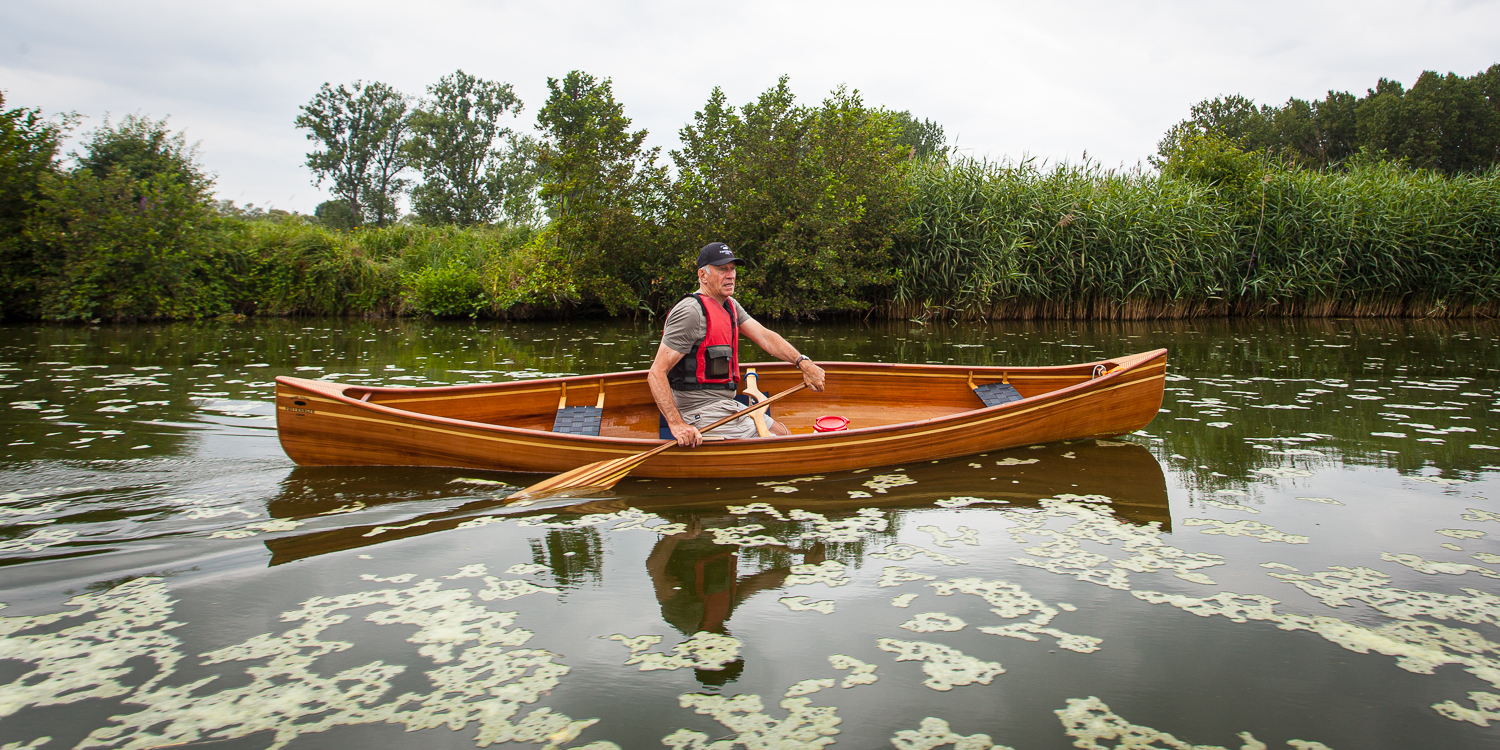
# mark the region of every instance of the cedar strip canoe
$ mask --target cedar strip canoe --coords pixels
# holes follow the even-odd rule
[[[825,392],[800,391],[771,407],[773,417],[791,427],[792,436],[712,441],[697,448],[664,450],[631,473],[643,477],[763,477],[848,470],[967,455],[992,450],[1068,439],[1117,436],[1140,429],[1153,420],[1163,400],[1167,350],[1162,349],[1115,359],[1068,366],[1018,368],[828,362]],[[384,465],[456,467],[496,471],[558,473],[592,462],[633,455],[658,445],[658,414],[643,371],[499,383],[422,388],[372,387],[286,377],[276,378],[277,434],[285,451],[298,465]],[[550,431],[561,400],[574,405],[595,405],[603,392],[603,417],[598,437]],[[802,381],[799,370],[780,362],[740,365],[758,372],[762,392],[776,393]],[[1024,399],[986,408],[971,387],[1003,382],[1013,385]],[[823,415],[840,415],[851,421],[847,432],[813,433],[812,422]]]

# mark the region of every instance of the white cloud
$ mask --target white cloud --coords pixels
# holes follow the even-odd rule
[[[522,122],[529,127],[546,94],[545,79],[577,68],[612,80],[629,116],[666,149],[717,84],[734,103],[748,102],[785,72],[802,100],[815,102],[840,83],[859,89],[868,101],[936,120],[972,155],[1077,160],[1084,151],[1107,164],[1133,164],[1154,152],[1156,139],[1198,99],[1237,92],[1265,103],[1320,96],[1330,88],[1361,93],[1383,75],[1410,84],[1423,68],[1470,75],[1498,61],[1492,29],[1500,28],[1500,3],[1264,2],[1260,3],[1026,2],[765,2],[745,5],[666,2],[272,2],[251,4],[12,1],[0,8],[0,81],[9,105],[78,111],[96,125],[105,112],[167,115],[197,141],[224,197],[308,212],[322,197],[301,165],[308,143],[292,124],[298,109],[324,81],[381,80],[414,94],[453,69],[512,83],[528,106]]]

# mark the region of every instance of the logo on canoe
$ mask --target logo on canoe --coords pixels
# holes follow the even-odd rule
[[[315,414],[315,411],[311,409],[291,406],[281,406],[280,408],[287,411],[304,414]]]

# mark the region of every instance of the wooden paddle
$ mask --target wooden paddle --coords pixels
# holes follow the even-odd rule
[[[525,488],[509,496],[508,501],[515,501],[574,490],[591,489],[604,490],[612,487],[637,467],[653,456],[677,445],[676,440],[668,440],[654,448],[636,455],[592,463],[576,468]],[[704,433],[756,410],[761,409],[780,399],[807,387],[804,382],[713,422],[699,431]]]

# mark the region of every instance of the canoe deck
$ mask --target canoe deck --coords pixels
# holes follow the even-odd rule
[[[792,436],[706,442],[700,448],[665,450],[633,472],[639,476],[774,476],[860,468],[958,456],[1000,448],[1074,438],[1115,436],[1139,429],[1153,419],[1162,401],[1167,352],[1159,350],[1127,357],[1068,366],[1019,368],[847,363],[827,363],[828,385],[824,392],[801,391],[771,407],[772,416],[792,429]],[[560,472],[591,462],[634,454],[657,445],[659,416],[642,371],[539,380],[427,388],[372,387],[286,377],[277,377],[277,423],[283,448],[299,465],[383,465],[444,466],[519,472]],[[600,404],[604,408],[598,437],[551,432],[559,406]],[[761,390],[772,395],[801,381],[800,371],[783,363],[741,365],[759,374]],[[972,387],[999,382],[1011,383],[1024,399],[986,408]],[[849,431],[814,434],[813,421],[828,414],[849,418]]]

